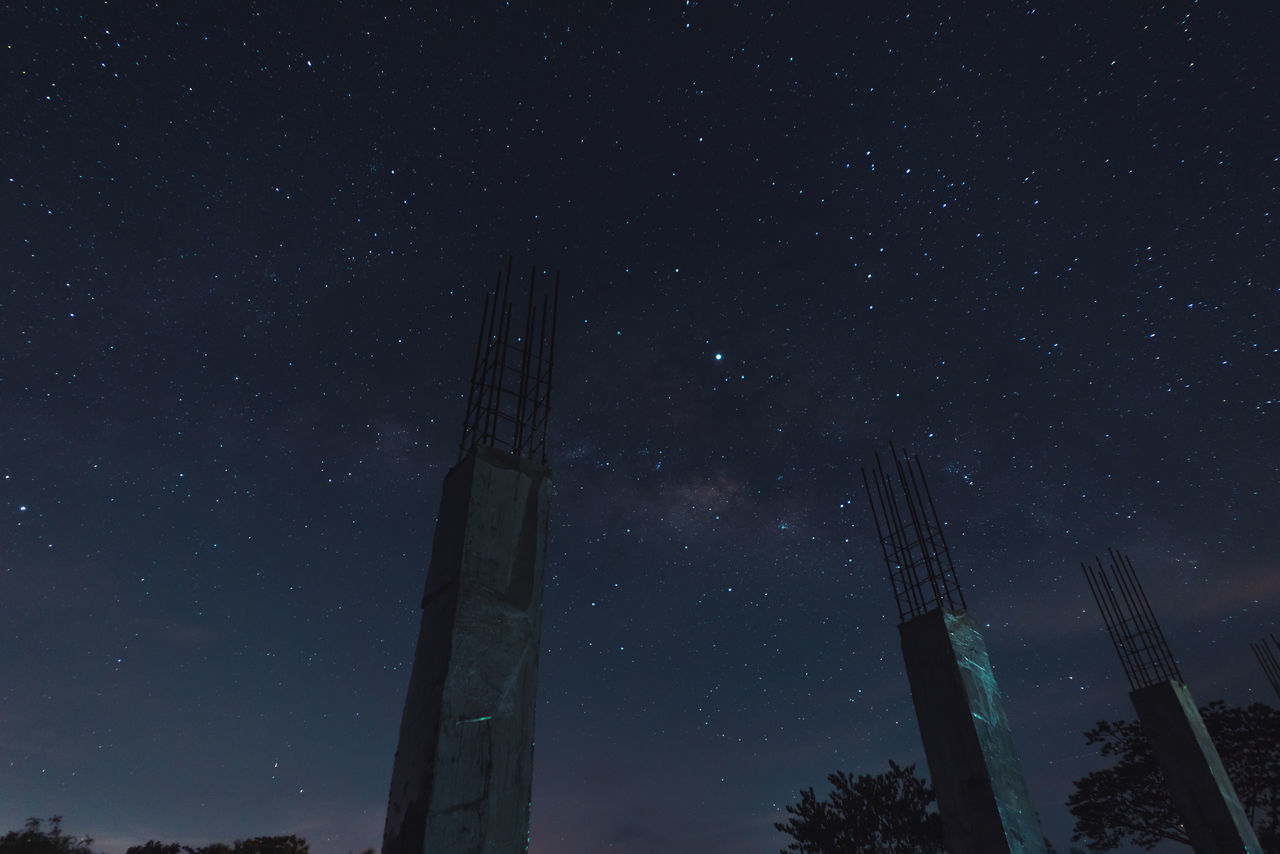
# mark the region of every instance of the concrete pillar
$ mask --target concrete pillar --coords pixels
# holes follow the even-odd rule
[[[401,724],[384,833],[383,854],[509,854],[528,851],[536,692],[550,481],[548,466],[480,445],[468,453],[446,476],[426,583],[421,628]]]
[[[938,608],[899,625],[904,659],[926,756],[950,854],[1045,854],[1044,838],[1022,772],[1003,705],[981,634],[969,616]]]
[[[1135,690],[1129,696],[1167,782],[1170,794],[1182,817],[1195,854],[1261,854],[1262,849],[1204,724],[1197,706],[1185,684],[1175,680],[1168,680]]]

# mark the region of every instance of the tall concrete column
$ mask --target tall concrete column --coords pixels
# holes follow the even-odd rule
[[[506,854],[527,851],[533,762],[535,706],[551,470],[546,465],[484,446],[476,446],[446,476],[424,594],[421,628],[400,730],[383,841],[383,854]]]
[[[1163,774],[1171,797],[1176,805],[1196,854],[1261,854],[1262,849],[1189,690],[1184,683],[1171,679],[1132,691],[1130,698]]]
[[[1022,771],[1003,704],[981,634],[969,616],[942,526],[919,461],[904,453],[900,458],[891,444],[894,478],[877,455],[874,475],[863,470],[864,483],[899,614],[899,628],[905,665],[948,850],[953,854],[1045,854],[1045,843]]]
[[[1081,565],[1131,687],[1130,698],[1196,854],[1261,854],[1261,847],[1179,669],[1129,557],[1111,549],[1109,566],[1105,569],[1099,557],[1093,566]]]
[[[551,474],[547,461],[547,433],[553,377],[559,277],[539,308],[535,299],[537,268],[531,268],[524,328],[515,320],[511,292],[512,261],[486,296],[465,411],[458,460],[445,479],[422,603],[422,621],[400,729],[384,831],[383,854],[510,854],[528,851],[536,700]]]
[[[971,617],[939,608],[899,624],[902,647],[913,702],[950,854],[992,854],[996,852],[1045,854],[1044,839],[1014,745],[1007,717],[982,637]]]

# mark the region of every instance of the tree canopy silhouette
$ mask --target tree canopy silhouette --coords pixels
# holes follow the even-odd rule
[[[827,778],[834,789],[824,801],[818,799],[813,788],[801,791],[799,803],[785,806],[790,818],[784,823],[775,823],[775,827],[793,839],[781,853],[802,854],[946,854],[939,814],[928,809],[935,798],[933,790],[926,781],[915,776],[913,764],[904,768],[889,760],[889,771],[878,775],[861,775],[855,778],[844,772],[833,773]]]
[[[141,845],[132,846],[126,850],[126,854],[309,854],[309,844],[303,839],[293,835],[255,837],[236,841],[231,845],[215,843],[201,847],[195,847],[151,840]]]
[[[40,818],[30,818],[25,822],[23,831],[10,831],[0,838],[0,854],[93,854],[90,846],[93,840],[89,837],[78,837],[67,835],[61,831],[62,816],[53,816],[48,819],[49,827],[47,831],[42,829]]]
[[[11,831],[0,837],[0,854],[97,854],[90,847],[93,838],[69,836],[61,830],[62,816],[54,816],[48,819],[48,830],[43,829],[41,819],[29,818],[21,831]],[[294,835],[252,837],[236,841],[231,845],[216,843],[198,847],[154,840],[127,848],[126,854],[309,854],[309,845],[306,840]],[[372,848],[363,853],[372,854]]]
[[[1093,851],[1108,851],[1129,843],[1148,850],[1164,840],[1191,844],[1139,721],[1102,721],[1085,734],[1087,744],[1098,745],[1101,756],[1115,758],[1115,764],[1076,780],[1066,806],[1075,818],[1073,841],[1082,841]],[[1267,853],[1280,854],[1280,755],[1275,748],[1280,742],[1280,711],[1259,702],[1246,707],[1229,706],[1217,700],[1201,708],[1201,714],[1248,817]]]

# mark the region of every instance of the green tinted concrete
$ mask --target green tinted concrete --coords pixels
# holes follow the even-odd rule
[[[900,625],[904,659],[925,751],[949,850],[953,854],[1046,854],[1043,837],[1017,755],[1004,708],[981,634],[969,616],[938,609]]]
[[[383,840],[383,854],[511,854],[528,850],[536,690],[551,471],[545,466],[480,446],[456,465],[446,476],[426,583],[421,628],[400,729]]]
[[[1130,698],[1155,756],[1165,776],[1169,792],[1182,817],[1195,854],[1261,854],[1262,850],[1189,690],[1180,682],[1170,680],[1131,692]]]

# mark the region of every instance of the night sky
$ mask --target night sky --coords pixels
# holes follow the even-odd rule
[[[150,838],[193,843],[296,832],[319,854],[378,846],[441,482],[456,456],[483,295],[507,260],[563,276],[549,457],[555,473],[537,723],[531,852],[772,854],[788,840],[771,826],[800,792],[838,769],[865,774],[924,759],[898,645],[897,616],[858,471],[893,442],[921,456],[972,613],[982,625],[1045,832],[1065,852],[1071,781],[1101,764],[1080,734],[1101,718],[1131,718],[1126,682],[1078,566],[1113,545],[1130,554],[1196,698],[1276,702],[1248,648],[1280,623],[1280,348],[1277,229],[1280,129],[1277,13],[1265,3],[1007,3],[987,13],[949,4],[659,3],[458,4],[453,12],[389,3],[107,3],[8,3],[0,13],[0,513],[0,832],[52,813],[111,853]]]

